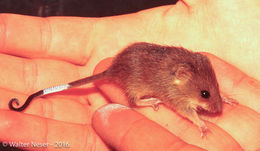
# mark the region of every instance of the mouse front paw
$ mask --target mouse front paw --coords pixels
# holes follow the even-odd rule
[[[183,116],[187,118],[194,123],[197,127],[199,129],[201,138],[205,138],[207,134],[207,133],[209,130],[204,121],[199,118],[198,114],[195,109],[191,108],[187,108],[184,110],[181,108],[176,108],[178,109],[177,112]]]
[[[240,104],[238,102],[238,101],[232,98],[225,96],[221,96],[223,102],[233,106],[236,105]]]
[[[205,138],[207,136],[208,128],[204,122],[202,122],[199,124],[199,128],[201,133],[200,137],[203,138]]]

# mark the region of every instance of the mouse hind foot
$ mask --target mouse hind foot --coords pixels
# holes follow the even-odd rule
[[[136,100],[135,104],[137,105],[135,106],[144,107],[153,107],[153,108],[156,112],[159,108],[159,104],[163,103],[162,101],[156,98],[145,98],[147,99],[142,99]]]
[[[126,93],[129,99],[129,103],[131,106],[142,107],[152,107],[156,112],[159,108],[159,104],[163,103],[163,101],[162,101],[154,96],[153,96],[151,91],[143,86],[141,87],[135,88],[138,86],[130,85],[127,87],[127,91]]]
[[[135,106],[138,107],[152,107],[156,112],[159,108],[159,104],[163,103],[160,99],[154,98],[147,98],[143,99],[130,99],[130,104]]]

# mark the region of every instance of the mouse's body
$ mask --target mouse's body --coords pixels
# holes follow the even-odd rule
[[[221,112],[222,108],[222,101],[220,96],[219,89],[215,74],[207,57],[198,53],[191,52],[183,48],[169,47],[145,43],[137,43],[127,48],[117,56],[112,65],[108,70],[115,82],[123,88],[128,96],[131,102],[135,103],[135,102],[143,97],[152,97],[157,98],[164,102],[164,103],[177,105],[186,101],[195,105],[199,105],[204,109],[210,112]],[[209,95],[208,98],[202,97],[201,91],[208,91]]]
[[[191,52],[183,48],[175,47],[163,46],[147,43],[135,43],[122,51],[114,60],[112,65],[105,71],[99,74],[79,80],[63,85],[45,89],[37,92],[31,95],[23,106],[19,108],[15,108],[12,106],[14,102],[18,104],[18,99],[12,99],[9,103],[10,110],[23,111],[29,104],[33,98],[39,96],[64,90],[73,87],[81,85],[101,79],[105,78],[109,79],[120,86],[125,92],[129,99],[130,105],[143,106],[153,106],[155,109],[159,103],[163,103],[170,108],[176,111],[183,116],[189,119],[199,126],[202,132],[206,131],[206,127],[203,121],[198,118],[197,110],[203,109],[211,113],[218,113],[222,111],[222,100],[220,94],[218,85],[215,74],[207,57],[198,53]]]

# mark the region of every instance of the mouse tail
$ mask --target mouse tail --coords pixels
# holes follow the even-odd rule
[[[31,102],[34,98],[39,97],[44,95],[53,93],[58,92],[75,87],[82,85],[99,80],[104,78],[108,76],[109,74],[108,70],[107,70],[103,72],[95,75],[84,78],[65,84],[51,87],[41,90],[30,95],[25,102],[21,107],[14,107],[13,105],[14,103],[18,106],[19,106],[19,101],[17,98],[13,98],[9,101],[9,105],[8,103],[10,109],[16,111],[20,112],[27,108],[27,107]]]
[[[106,71],[99,73],[95,75],[84,78],[68,83],[69,87],[69,88],[74,87],[80,86],[85,84],[89,83],[102,79],[106,77],[108,77],[109,73],[109,70],[106,70]]]

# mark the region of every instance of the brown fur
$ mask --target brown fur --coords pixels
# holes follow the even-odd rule
[[[135,104],[135,102],[145,96],[151,96],[161,100],[169,107],[176,110],[179,108],[188,108],[191,104],[190,100],[195,100],[192,105],[194,106],[194,102],[201,108],[209,112],[217,113],[222,111],[222,101],[219,92],[219,88],[214,71],[207,57],[201,54],[192,52],[180,47],[170,47],[147,43],[136,43],[129,46],[116,57],[111,67],[108,69],[110,77],[124,89],[130,101],[130,104]],[[210,98],[206,99],[201,97],[200,90],[206,90],[210,92]],[[174,80],[180,80],[179,84],[174,83]]]

